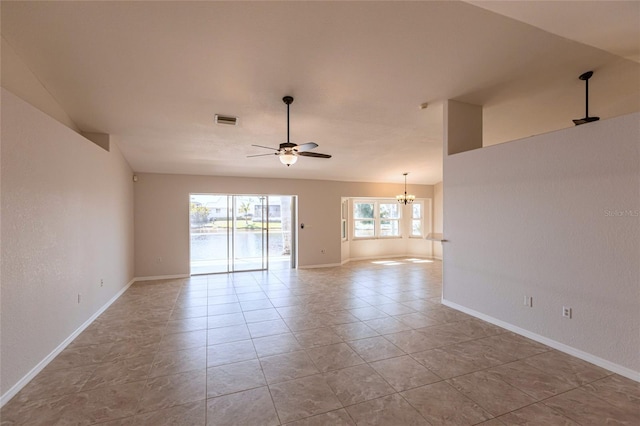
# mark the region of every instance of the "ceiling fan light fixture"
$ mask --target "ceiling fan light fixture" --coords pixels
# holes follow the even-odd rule
[[[284,153],[279,155],[280,162],[288,167],[296,163],[298,159],[297,155],[296,155],[292,152],[286,152]]]

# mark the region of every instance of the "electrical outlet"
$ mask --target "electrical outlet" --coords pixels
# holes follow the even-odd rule
[[[103,287],[104,283],[104,280],[102,279],[100,279],[100,287]]]
[[[567,306],[563,306],[562,311],[562,316],[565,318],[571,319],[572,317],[572,308]]]
[[[326,253],[326,250],[325,249],[321,249],[321,253],[324,254]]]
[[[524,299],[523,304],[524,302],[524,306],[530,307],[534,306],[532,305],[533,301],[532,300],[532,296],[525,296]]]

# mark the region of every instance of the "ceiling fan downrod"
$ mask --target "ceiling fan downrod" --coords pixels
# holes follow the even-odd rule
[[[579,76],[579,79],[585,81],[585,117],[580,119],[574,119],[573,122],[576,126],[592,122],[599,120],[599,117],[590,117],[588,110],[589,99],[588,82],[593,75],[593,71],[587,71]]]
[[[287,106],[287,143],[290,143],[290,105],[294,100],[295,99],[291,96],[284,96],[282,100]]]

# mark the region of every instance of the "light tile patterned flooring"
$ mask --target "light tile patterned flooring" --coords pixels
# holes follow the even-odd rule
[[[104,424],[109,425],[386,425],[574,425],[640,425],[640,384],[441,305],[441,262],[403,259],[391,262],[354,262],[337,268],[243,273],[194,277],[187,279],[136,283],[1,410],[2,425]]]

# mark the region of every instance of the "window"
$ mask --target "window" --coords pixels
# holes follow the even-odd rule
[[[411,237],[421,237],[423,234],[423,204],[419,202],[414,202],[411,207],[412,208],[411,229]]]
[[[394,200],[368,201],[353,201],[353,216],[354,238],[374,238],[397,237],[401,237],[401,206]]]
[[[375,221],[374,216],[375,202],[354,202],[354,238],[372,238],[376,236],[375,229]]]
[[[400,237],[400,206],[397,202],[393,203],[385,203],[381,202],[379,205],[380,227],[380,237]]]
[[[344,199],[343,201],[342,199],[341,224],[341,235],[342,241],[346,241],[348,238],[348,230],[347,226],[348,212],[348,199]]]

